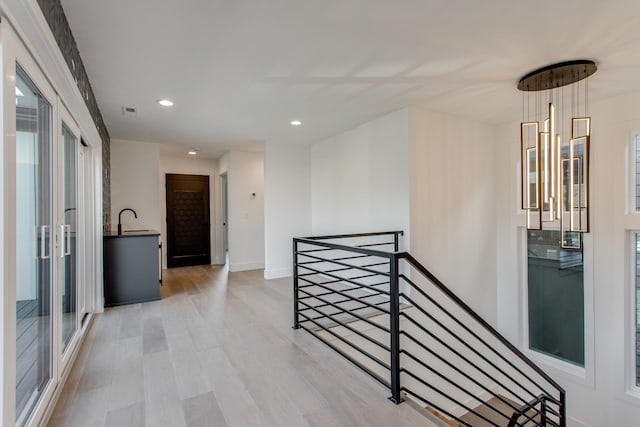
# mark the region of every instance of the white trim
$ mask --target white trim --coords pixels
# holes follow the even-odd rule
[[[58,101],[58,119],[56,124],[57,134],[57,142],[55,151],[57,155],[57,163],[54,169],[57,173],[58,191],[64,186],[64,171],[62,167],[64,153],[62,149],[63,123],[76,139],[75,154],[76,214],[76,275],[76,314],[76,327],[66,349],[62,348],[62,328],[58,327],[57,342],[61,347],[62,356],[58,379],[61,380],[61,372],[68,368],[71,357],[78,343],[80,332],[80,320],[82,304],[80,302],[80,298],[84,281],[82,271],[83,258],[82,241],[78,237],[84,238],[84,230],[82,230],[82,216],[84,216],[82,186],[82,173],[85,165],[80,163],[81,137],[79,128],[70,113],[62,103]],[[62,277],[64,258],[56,257],[56,261],[60,263],[58,277],[58,288],[56,294],[57,304],[61,305],[62,297],[63,279]],[[56,231],[65,221],[63,211],[63,206],[58,206],[55,215]],[[55,324],[62,325],[62,314],[61,312]],[[66,237],[61,235],[61,239]]]
[[[625,189],[625,213],[628,215],[640,215],[640,210],[637,209],[636,204],[636,196],[640,195],[635,193],[637,189],[636,182],[636,173],[638,172],[636,169],[636,139],[640,137],[640,132],[630,132],[627,135],[627,142],[625,145],[625,172],[626,170]]]
[[[625,305],[625,371],[625,396],[627,396],[637,403],[640,399],[640,388],[636,383],[636,315],[636,270],[636,233],[640,233],[640,230],[625,230],[625,240],[628,251],[625,264],[625,297],[627,301]]]
[[[4,176],[15,176],[15,165],[7,159],[15,158],[15,147],[7,143],[9,134],[13,131],[5,126],[5,122],[12,128],[11,122],[6,120],[9,114],[8,110],[15,104],[15,100],[9,101],[7,96],[2,96],[0,103],[1,108],[0,127],[2,131],[0,166],[0,224],[3,236],[0,243],[0,344],[4,350],[0,352],[0,377],[2,390],[9,390],[15,387],[15,355],[15,349],[11,352],[7,351],[5,343],[15,340],[15,322],[6,320],[15,318],[15,289],[7,284],[14,283],[15,272],[9,266],[15,263],[15,257],[9,245],[15,241],[15,213],[10,201],[15,200],[15,190],[11,185],[10,180],[6,180]],[[5,22],[0,22],[0,51],[2,55],[0,62],[0,68],[2,72],[0,84],[0,94],[3,94],[2,89],[12,76],[6,68],[7,58],[11,56],[8,30]],[[3,392],[0,397],[0,425],[12,425],[15,421],[15,403],[10,393]]]
[[[267,280],[290,277],[293,275],[293,269],[292,267],[290,268],[270,269],[264,271],[264,278]]]
[[[264,262],[250,262],[246,263],[239,263],[231,264],[230,262],[229,271],[232,272],[246,271],[253,270],[264,269]]]

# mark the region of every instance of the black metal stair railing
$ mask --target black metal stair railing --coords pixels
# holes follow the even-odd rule
[[[406,395],[462,425],[473,427],[479,424],[493,426],[566,426],[565,392],[560,386],[407,252],[399,252],[400,231],[293,238],[294,328],[306,330],[385,386],[391,391],[390,400],[399,404]]]

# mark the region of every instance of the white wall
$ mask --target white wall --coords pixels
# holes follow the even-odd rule
[[[214,159],[205,159],[181,157],[164,154],[161,154],[158,179],[159,183],[161,229],[161,241],[166,243],[166,174],[177,174],[200,175],[209,176],[210,222],[211,226],[210,233],[212,264],[225,264],[221,250],[221,233],[219,221],[215,219],[221,217],[219,210],[220,206],[217,200],[220,189],[220,183],[217,169],[218,161]],[[166,268],[167,262],[167,251],[163,249],[163,268]]]
[[[386,115],[312,145],[311,150],[312,222],[313,235],[401,230],[406,231],[401,243],[408,248],[409,214],[408,135],[408,111],[404,109]]]
[[[454,116],[412,107],[409,111],[409,164],[410,176],[411,254],[492,324],[496,324],[496,228],[495,213],[493,131],[491,126]]]
[[[160,231],[161,227],[160,202],[160,194],[158,186],[158,179],[160,172],[160,153],[158,144],[120,140],[112,139],[111,144],[111,205],[112,229],[116,230],[118,222],[118,214],[122,208],[133,208],[136,212],[138,217],[136,220],[131,212],[125,212],[122,216],[122,222],[123,230],[132,229],[148,229]]]
[[[561,367],[542,362],[542,367],[556,378],[567,391],[569,426],[624,426],[637,425],[640,415],[640,394],[628,392],[632,372],[633,354],[633,311],[631,247],[626,240],[632,230],[640,230],[640,215],[625,213],[627,175],[625,150],[631,131],[640,132],[640,93],[634,93],[591,104],[592,125],[591,164],[591,232],[585,238],[585,271],[587,347],[587,365],[584,374],[571,374]],[[496,161],[501,165],[497,172],[496,203],[498,223],[498,298],[499,328],[522,347],[526,348],[523,331],[526,325],[523,315],[525,284],[519,266],[523,264],[522,248],[524,243],[522,237],[525,220],[519,209],[518,188],[519,131],[518,122],[496,128]]]
[[[264,238],[265,234],[264,211],[264,153],[257,152],[232,151],[223,156],[221,163],[222,168],[219,173],[227,172],[228,186],[228,205],[229,263],[229,271],[239,271],[265,268],[265,251]]]
[[[264,278],[269,279],[292,276],[292,237],[304,237],[311,234],[311,165],[310,150],[308,146],[281,144],[268,142],[265,147],[265,267]]]

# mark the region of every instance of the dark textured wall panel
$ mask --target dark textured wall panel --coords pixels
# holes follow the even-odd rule
[[[111,209],[110,186],[110,136],[105,125],[74,38],[63,10],[60,0],[38,0],[39,5],[47,21],[57,43],[74,78],[94,121],[102,140],[103,178],[103,228],[107,233],[110,229],[111,223],[110,213]]]

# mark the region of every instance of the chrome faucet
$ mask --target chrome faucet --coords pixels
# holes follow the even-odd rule
[[[122,230],[121,217],[122,213],[126,211],[131,211],[134,215],[134,216],[137,220],[137,215],[135,211],[132,209],[128,208],[124,208],[119,212],[118,219],[118,226],[117,231],[119,236],[120,235],[122,234]]]

